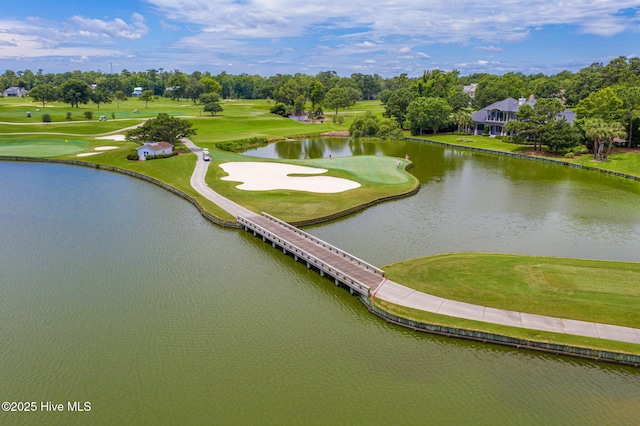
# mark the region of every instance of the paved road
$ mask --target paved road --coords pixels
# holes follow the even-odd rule
[[[536,330],[598,338],[640,344],[640,329],[551,317],[492,308],[442,298],[417,291],[386,279],[374,293],[374,297],[399,305],[424,311],[460,318]],[[259,215],[231,201],[209,188],[204,180],[210,163],[203,160],[202,150],[187,138],[181,140],[198,158],[194,172],[191,178],[191,186],[201,194],[235,216],[255,217]]]

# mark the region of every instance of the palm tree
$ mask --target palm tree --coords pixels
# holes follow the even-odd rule
[[[603,119],[599,118],[595,118],[591,119],[587,119],[584,124],[584,130],[586,135],[588,139],[593,139],[593,147],[594,155],[593,159],[596,160],[598,159],[598,154],[601,153],[602,147],[605,139],[607,135],[606,123]]]
[[[470,133],[470,128],[473,124],[473,120],[468,112],[461,110],[453,114],[452,118],[454,122],[458,127],[458,132],[461,132],[463,128],[465,133]]]
[[[620,123],[613,121],[606,121],[600,118],[587,119],[584,124],[584,128],[586,136],[594,141],[594,160],[597,160],[599,156],[601,160],[607,160],[612,148],[613,140],[616,138],[622,138],[626,137],[626,133],[623,127]],[[603,151],[605,142],[608,142],[607,152],[603,155]]]
[[[627,135],[623,125],[618,122],[612,122],[608,124],[608,145],[607,150],[604,156],[604,160],[608,160],[608,156],[611,151],[614,139],[618,138],[623,140]]]

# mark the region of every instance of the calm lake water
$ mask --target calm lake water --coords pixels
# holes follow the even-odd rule
[[[204,220],[191,204],[151,184],[116,174],[71,166],[0,162],[0,400],[66,403],[90,401],[90,413],[0,413],[0,424],[582,424],[636,424],[640,418],[640,370],[417,333],[390,325],[371,315],[352,295],[248,233],[220,228]],[[423,186],[416,196],[383,204],[343,220],[313,228],[309,231],[378,265],[433,253],[476,250],[630,260],[640,260],[639,188],[629,183],[593,173],[442,149],[420,143],[393,147],[402,158],[408,151]]]

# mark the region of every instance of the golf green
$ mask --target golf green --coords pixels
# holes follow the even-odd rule
[[[88,142],[68,139],[42,138],[35,138],[13,139],[4,140],[0,147],[0,156],[38,157],[54,157],[72,154],[84,151],[91,145]]]

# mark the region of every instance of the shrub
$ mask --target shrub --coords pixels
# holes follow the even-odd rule
[[[344,116],[336,114],[334,116],[333,114],[332,121],[333,123],[338,124],[340,125],[344,123]]]
[[[284,103],[276,103],[275,105],[270,108],[270,113],[279,115],[285,117],[289,115],[289,114],[286,107]]]
[[[251,138],[233,141],[229,141],[217,143],[216,147],[222,150],[232,152],[240,152],[255,148],[262,146],[266,146],[268,144],[268,140],[265,138],[255,137]]]
[[[161,154],[154,156],[150,156],[146,157],[146,161],[152,161],[150,160],[169,158],[174,156],[179,155],[179,153],[175,151],[169,154]],[[132,153],[127,155],[127,160],[130,160],[135,161],[139,160],[139,157],[137,153]]]
[[[71,112],[67,112],[66,115],[65,119],[68,121],[72,121],[72,114]]]
[[[151,160],[169,158],[178,155],[179,155],[179,153],[175,151],[169,154],[161,154],[153,156],[150,156],[146,157],[146,161],[150,161]]]
[[[572,151],[577,155],[585,154],[589,152],[588,148],[586,146],[582,145],[578,145],[573,147],[572,146]]]
[[[46,123],[48,123],[52,121],[51,116],[50,114],[46,113],[42,115],[42,121]]]
[[[84,116],[87,120],[91,120],[93,117],[93,112],[91,111],[86,111],[84,112]]]
[[[114,112],[111,113],[111,118],[114,119],[116,118],[116,116]]]

